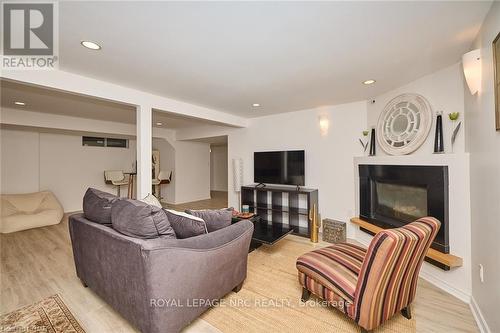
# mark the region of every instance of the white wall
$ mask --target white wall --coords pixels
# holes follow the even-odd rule
[[[160,153],[160,170],[166,173],[167,175],[172,171],[172,179],[170,184],[161,185],[161,194],[162,200],[168,203],[175,203],[175,189],[176,183],[175,160],[175,149],[172,145],[167,139],[159,138],[153,138],[153,150],[158,150]]]
[[[481,49],[482,69],[482,82],[480,91],[477,95],[471,96],[467,87],[465,93],[465,100],[467,120],[467,148],[470,153],[471,209],[472,225],[472,284],[473,306],[482,325],[483,331],[487,331],[487,325],[491,332],[500,332],[500,318],[498,314],[498,307],[500,300],[500,248],[498,238],[500,234],[500,132],[495,130],[494,80],[493,75],[492,42],[500,30],[500,2],[494,2],[472,47]],[[479,264],[484,265],[484,284],[479,281]]]
[[[175,192],[175,200],[177,204],[194,201],[210,199],[210,146],[208,143],[181,141],[175,141],[175,177],[176,181]]]
[[[88,147],[82,145],[81,136],[40,133],[40,190],[49,190],[53,192],[62,204],[66,212],[82,210],[82,198],[88,187],[94,187],[112,193],[116,193],[116,187],[104,183],[104,170],[118,170],[131,171],[136,158],[135,140],[129,140],[129,148]],[[121,191],[122,196],[127,196],[127,186],[122,186]]]
[[[115,187],[104,184],[103,170],[112,169],[131,170],[135,159],[135,140],[129,140],[129,149],[119,148],[90,147],[82,146],[81,136],[1,129],[2,147],[1,155],[2,167],[2,180],[1,193],[23,193],[49,190],[54,193],[63,206],[65,212],[77,211],[82,209],[82,200],[85,190],[90,186],[113,193],[117,193]],[[127,187],[122,187],[122,195],[126,195]]]
[[[306,187],[319,189],[319,211],[323,218],[332,218],[347,221],[354,215],[355,206],[354,187],[353,156],[362,155],[362,148],[358,140],[362,135],[362,131],[366,128],[366,101],[326,107],[258,118],[254,118],[248,128],[235,130],[229,133],[228,144],[229,163],[235,158],[242,158],[244,163],[244,180],[246,184],[253,184],[253,155],[254,151],[305,149],[305,181]],[[229,192],[229,205],[237,207],[238,203],[238,198],[232,187],[232,167],[228,174]],[[319,115],[327,116],[330,125],[328,135],[320,136],[319,121]]]
[[[14,194],[39,191],[39,134],[35,132],[18,131],[0,130],[0,143],[1,167],[0,192],[6,194]]]
[[[63,206],[65,212],[81,211],[83,194],[88,187],[93,187],[116,194],[116,187],[104,184],[103,171],[111,169],[131,171],[136,159],[136,140],[129,139],[129,149],[82,146],[80,134],[64,134],[41,132],[34,130],[24,130],[2,129],[0,133],[1,163],[1,193],[24,193],[48,190],[53,191]],[[182,203],[210,198],[210,161],[209,144],[192,142],[171,141],[171,135],[167,135],[168,138],[153,138],[153,148],[160,150],[160,161],[161,169],[168,172],[173,171],[173,180],[171,184],[163,186],[162,191],[168,203]],[[128,187],[124,186],[120,189],[122,196],[126,196]]]
[[[228,149],[227,145],[211,145],[210,164],[210,187],[212,191],[228,191]]]
[[[463,86],[464,82],[461,62],[421,78],[408,84],[381,95],[374,98],[376,104],[368,103],[368,127],[376,126],[380,115],[384,108],[390,100],[403,93],[418,93],[425,97],[429,102],[433,111],[433,122],[428,138],[417,151],[412,154],[421,155],[432,154],[434,147],[435,120],[437,111],[443,111],[443,123],[445,152],[451,152],[451,135],[457,123],[453,123],[448,117],[448,113],[455,112],[460,112],[460,116],[459,121],[462,121],[461,129],[455,143],[454,152],[465,152],[465,143],[464,127],[466,124],[464,114],[464,93]],[[377,144],[377,155],[386,155],[386,154]]]

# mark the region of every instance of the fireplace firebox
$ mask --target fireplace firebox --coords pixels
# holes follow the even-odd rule
[[[432,216],[441,221],[441,227],[431,247],[443,253],[449,253],[448,220],[448,166],[413,166],[391,165],[359,165],[360,218],[365,220],[384,229],[400,227],[421,217]]]

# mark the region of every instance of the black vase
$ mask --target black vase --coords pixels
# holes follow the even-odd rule
[[[434,153],[443,153],[444,151],[443,129],[442,120],[442,115],[438,113],[436,123],[435,137],[434,148]]]
[[[375,128],[372,128],[371,130],[370,145],[370,149],[369,156],[375,156],[376,154],[376,150],[375,133]]]

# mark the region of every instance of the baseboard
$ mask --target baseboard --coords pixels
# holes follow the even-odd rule
[[[465,303],[470,304],[471,299],[471,295],[468,293],[451,285],[445,281],[427,272],[420,270],[419,278],[420,277],[428,282],[459,299]],[[427,264],[425,261],[423,264]]]
[[[469,305],[472,313],[478,326],[481,333],[491,333],[491,331],[480,309],[473,296],[472,295]]]

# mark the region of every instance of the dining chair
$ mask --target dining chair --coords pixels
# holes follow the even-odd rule
[[[104,174],[105,183],[108,184],[112,185],[117,186],[117,195],[120,196],[120,187],[123,185],[128,185],[129,181],[125,176],[124,172],[121,170],[106,170],[105,169]]]

